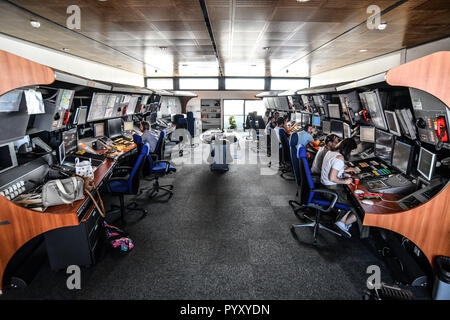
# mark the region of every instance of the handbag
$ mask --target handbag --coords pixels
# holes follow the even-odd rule
[[[79,176],[88,178],[93,179],[94,177],[94,172],[92,166],[91,159],[83,161],[80,162],[79,158],[75,158],[75,174]]]
[[[84,182],[83,178],[79,177],[70,177],[72,178],[52,180],[48,182],[43,186],[42,191],[42,203],[44,207],[66,204],[70,204],[78,200],[84,199]]]

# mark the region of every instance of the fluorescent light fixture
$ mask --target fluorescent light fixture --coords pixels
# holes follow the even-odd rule
[[[362,53],[369,51],[365,49],[361,49],[361,50],[358,51]]]
[[[61,48],[62,51],[67,52],[71,50],[68,48]]]
[[[41,25],[39,21],[34,20],[30,20],[30,23],[33,28],[39,28],[40,26]]]

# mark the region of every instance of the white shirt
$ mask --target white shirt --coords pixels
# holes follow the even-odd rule
[[[329,151],[327,147],[326,149],[326,146],[321,146],[314,159],[311,171],[314,174],[320,174],[321,172],[323,161],[325,156],[328,152]]]
[[[338,177],[342,179],[342,175],[344,172],[345,165],[344,160],[338,159],[337,157],[342,155],[338,152],[328,151],[323,160],[322,168],[321,173],[321,183],[324,185],[336,185],[336,183],[329,180],[329,175],[332,168],[333,168],[338,171]]]

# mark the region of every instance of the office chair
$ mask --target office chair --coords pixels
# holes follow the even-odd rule
[[[152,198],[156,196],[162,190],[166,192],[170,196],[164,201],[168,201],[173,195],[173,185],[159,185],[159,178],[169,174],[173,172],[176,172],[176,168],[170,165],[169,161],[157,160],[155,155],[148,154],[146,163],[143,170],[144,180],[149,181],[153,181],[153,186],[150,188],[144,188],[141,190],[149,192],[149,197]]]
[[[289,139],[284,129],[283,128],[279,128],[279,134],[281,146],[280,153],[280,167],[282,171],[281,177],[287,180],[292,181],[295,179],[293,175],[290,153],[289,143]]]
[[[187,116],[186,120],[187,124],[187,130],[189,131],[190,135],[190,140],[191,138],[190,144],[191,148],[195,148],[199,145],[195,143],[193,143],[193,141],[195,134],[195,119],[193,115],[193,112],[187,112]]]
[[[313,245],[317,244],[317,237],[319,229],[325,230],[338,236],[342,236],[341,234],[331,229],[324,226],[320,221],[321,213],[328,213],[335,209],[339,209],[347,211],[351,209],[345,205],[338,203],[338,194],[334,191],[322,188],[323,189],[316,189],[311,174],[306,155],[306,148],[300,145],[297,155],[299,162],[299,175],[300,187],[299,192],[301,205],[305,208],[310,208],[315,209],[316,213],[315,220],[305,215],[304,217],[312,221],[311,223],[303,224],[293,224],[291,230],[296,238],[296,229],[307,227],[312,227],[314,230],[313,234],[314,238]],[[331,202],[323,197],[325,195],[329,195],[333,197]]]
[[[120,206],[112,205],[111,210],[107,212],[110,214],[119,211],[121,215],[122,224],[126,225],[125,216],[125,209],[127,209],[127,212],[132,211],[139,211],[143,213],[140,219],[144,218],[148,214],[147,210],[138,207],[137,202],[131,202],[125,208],[124,196],[127,195],[137,195],[139,191],[140,182],[142,178],[142,172],[145,161],[149,153],[149,146],[146,142],[142,147],[138,157],[133,167],[119,167],[113,170],[113,174],[106,184],[106,188],[108,192],[115,196],[118,196],[120,201]]]
[[[299,193],[301,185],[300,169],[299,166],[300,165],[299,160],[297,157],[297,152],[298,136],[297,132],[292,132],[289,143],[290,151],[291,162],[294,175],[297,186],[296,197],[299,197]],[[301,219],[305,218],[303,215],[299,216],[298,213],[301,210],[306,208],[301,204],[297,201],[293,200],[289,200],[289,204],[293,210],[295,215]]]

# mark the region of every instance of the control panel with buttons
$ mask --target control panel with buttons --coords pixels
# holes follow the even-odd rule
[[[17,182],[16,182],[0,191],[0,196],[4,196],[5,197],[9,200],[12,200],[18,196],[26,191],[25,184],[26,183],[22,180]]]

